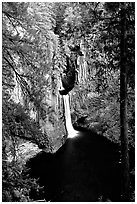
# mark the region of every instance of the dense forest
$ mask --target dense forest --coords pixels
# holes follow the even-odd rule
[[[67,133],[65,125],[64,107],[62,96],[59,91],[61,86],[66,86],[70,97],[70,109],[73,125],[76,129],[81,128],[93,130],[119,149],[120,157],[118,162],[120,166],[121,175],[120,198],[123,201],[134,201],[135,197],[134,192],[135,163],[134,160],[135,138],[135,2],[110,2],[108,3],[100,2],[4,2],[2,4],[2,200],[5,202],[29,202],[43,199],[46,203],[45,195],[47,190],[39,183],[39,179],[30,177],[28,171],[26,163],[42,151],[54,155],[66,143],[67,137]],[[98,195],[97,201],[103,201],[103,196]],[[105,201],[112,201],[109,196]],[[52,169],[53,173],[57,169]]]

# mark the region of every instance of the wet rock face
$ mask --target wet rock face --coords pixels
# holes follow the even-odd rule
[[[36,156],[30,160],[27,164],[30,169],[29,173],[31,177],[39,178],[40,185],[44,186],[45,192],[45,200],[50,200],[56,202],[87,202],[94,202],[99,201],[100,197],[104,201],[108,200],[115,201],[120,201],[120,173],[119,154],[119,150],[117,146],[109,141],[105,138],[87,130],[81,129],[78,137],[74,138],[67,139],[65,144],[55,153],[53,154],[41,152]]]
[[[60,95],[67,95],[73,88],[73,87],[69,89],[67,89],[59,90]]]
[[[76,70],[78,65],[77,64],[77,60],[78,56],[83,56],[83,54],[80,50],[80,46],[78,45],[74,47],[69,47],[72,53],[70,57],[66,55],[66,68],[64,72],[61,77],[63,89],[58,92],[62,95],[66,95],[73,89],[76,82],[76,78],[77,72]]]
[[[61,95],[65,95],[69,93],[74,87],[75,83],[75,77],[76,79],[75,74],[75,68],[71,67],[73,68],[70,68],[68,72],[61,76],[63,77],[61,77],[62,83],[62,87],[63,85],[62,90],[59,90],[59,92]]]

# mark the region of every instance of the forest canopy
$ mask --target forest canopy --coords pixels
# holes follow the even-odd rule
[[[122,3],[118,2],[111,2],[107,3],[103,2],[3,2],[2,5],[2,149],[3,171],[3,201],[27,201],[25,202],[33,201],[29,196],[32,189],[40,196],[42,191],[36,180],[32,180],[23,176],[24,166],[28,157],[23,151],[22,155],[26,158],[23,163],[18,155],[22,145],[27,144],[33,144],[32,152],[36,153],[42,149],[48,152],[56,152],[59,147],[66,141],[66,131],[64,123],[63,104],[59,89],[61,85],[61,77],[64,73],[68,73],[67,57],[73,62],[75,67],[73,70],[76,74],[76,82],[70,94],[72,122],[75,127],[81,126],[90,129],[95,129],[97,133],[102,135],[118,145],[121,145],[121,121],[120,117],[121,109],[121,78],[121,66],[125,66],[126,80],[126,100],[127,132],[126,136],[129,149],[134,149],[135,143],[135,41],[135,2],[129,2]],[[81,56],[74,52],[74,47],[79,47],[82,53]],[[134,168],[132,168],[129,174],[134,174]],[[132,200],[135,195],[131,195]],[[121,22],[124,22],[123,27]]]

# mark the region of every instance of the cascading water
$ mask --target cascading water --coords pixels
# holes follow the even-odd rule
[[[73,128],[71,117],[70,109],[69,96],[70,98],[69,92],[74,88],[75,80],[75,70],[74,63],[67,63],[67,74],[62,74],[59,92],[63,98],[66,130],[67,130],[67,139],[63,145],[55,152],[49,153],[43,151],[29,161],[28,167],[30,174],[33,178],[39,178],[40,186],[44,186],[44,197],[46,201],[59,202],[97,202],[101,200],[105,202],[106,200],[118,201],[121,196],[120,189],[120,176],[121,176],[120,172],[121,167],[119,164],[119,150],[116,144],[110,142],[107,138],[85,128],[77,127],[78,131]],[[32,199],[39,198],[39,194],[32,187]],[[80,47],[76,47],[72,51],[81,56]]]
[[[73,126],[72,125],[71,115],[70,110],[69,97],[68,93],[67,95],[63,95],[64,106],[65,112],[66,127],[68,135],[68,138],[73,138],[77,136],[78,136],[78,131],[74,130]]]

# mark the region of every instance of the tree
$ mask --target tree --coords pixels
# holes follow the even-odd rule
[[[126,63],[127,54],[126,50],[127,48],[126,41],[127,43],[126,24],[126,7],[125,3],[121,3],[121,42],[120,46],[121,56],[120,66],[121,64],[120,71],[120,107],[121,133],[121,152],[122,174],[122,191],[123,201],[128,201],[129,199],[129,165],[128,140],[128,129],[127,110],[127,61]]]
[[[70,42],[75,42],[83,36],[84,42],[88,41],[84,45],[86,49],[86,54],[88,57],[88,70],[91,65],[90,75],[86,75],[91,77],[89,83],[95,81],[97,91],[110,99],[117,100],[116,104],[119,108],[119,99],[120,101],[120,115],[118,112],[114,115],[118,115],[121,117],[114,117],[116,126],[121,132],[118,137],[118,142],[121,143],[121,151],[122,173],[122,192],[124,200],[128,200],[129,186],[129,160],[128,149],[129,151],[128,143],[131,142],[130,146],[133,144],[127,133],[131,131],[134,121],[131,126],[130,117],[131,112],[134,112],[134,108],[131,111],[131,106],[134,107],[133,103],[129,105],[129,98],[133,97],[134,91],[134,34],[135,36],[134,27],[134,3],[125,3],[123,7],[119,2],[113,3],[105,3],[89,4],[87,9],[87,3],[73,3],[69,5],[68,9],[66,9],[64,24],[65,25],[64,32],[68,32],[69,34],[68,38],[65,38]],[[130,137],[134,138],[134,131]],[[86,24],[82,23],[86,18]],[[83,13],[83,8],[87,11]],[[85,15],[90,11],[90,15]],[[82,88],[86,91],[86,86]],[[116,81],[118,82],[114,89]],[[112,109],[114,113],[114,104]],[[112,136],[115,137],[115,131]],[[75,95],[76,99],[79,96]],[[88,27],[84,26],[88,24]],[[120,80],[120,86],[118,85]],[[110,87],[112,84],[112,90]],[[114,128],[112,125],[110,128]],[[112,121],[112,115],[111,118]]]
[[[32,109],[34,114],[39,112],[40,116],[46,118],[46,108],[44,109],[45,102],[41,103],[45,97],[45,90],[49,84],[45,78],[45,74],[50,70],[50,61],[52,50],[47,48],[48,43],[49,44],[52,37],[49,40],[49,33],[51,28],[49,26],[49,20],[45,27],[44,21],[47,22],[47,16],[41,18],[41,9],[46,7],[38,6],[39,12],[36,14],[32,12],[35,8],[31,4],[27,3],[4,2],[2,6],[3,27],[2,34],[3,43],[2,46],[3,67],[2,71],[3,99],[2,97],[3,110],[2,120],[3,126],[2,136],[3,160],[3,201],[30,201],[29,194],[33,185],[38,189],[38,186],[35,180],[23,177],[22,170],[24,168],[23,163],[19,164],[17,151],[19,145],[28,141],[37,144],[41,148],[47,148],[49,143],[46,133],[41,131],[40,123],[38,123],[39,117],[36,117],[36,121],[31,115]],[[19,91],[19,97],[15,97],[15,92]],[[12,157],[11,161],[9,161],[9,157]],[[42,21],[43,19],[43,23],[39,23]]]
[[[14,145],[20,138],[32,141],[36,143],[43,148],[48,143],[47,138],[54,142],[54,147],[58,145],[57,135],[62,139],[64,133],[63,124],[63,110],[62,100],[58,90],[61,79],[61,74],[66,73],[63,81],[66,86],[72,89],[75,81],[75,71],[77,71],[79,80],[71,92],[71,109],[76,123],[83,117],[89,122],[86,127],[90,128],[93,123],[98,123],[102,127],[101,134],[113,141],[121,145],[123,181],[122,188],[123,200],[129,196],[124,198],[128,191],[129,182],[128,167],[128,148],[134,145],[134,132],[135,128],[134,121],[134,87],[135,83],[134,74],[134,67],[135,61],[134,56],[135,50],[134,46],[135,38],[134,21],[135,23],[134,10],[134,2],[129,2],[122,4],[118,2],[105,3],[101,2],[77,2],[53,3],[47,2],[43,3],[23,2],[4,2],[2,11],[3,23],[3,30],[2,34],[3,40],[3,67],[2,71],[3,95],[3,149],[5,149],[6,141],[12,141],[11,147],[14,156]],[[77,69],[72,69],[73,73],[69,71],[68,65],[74,63],[74,48],[80,48],[84,56],[79,57]],[[18,88],[19,92],[18,103],[14,94]],[[120,113],[121,115],[121,137],[120,134]],[[73,83],[70,82],[67,78],[73,79]],[[66,56],[71,59],[66,60]],[[69,85],[65,83],[68,81]]]

